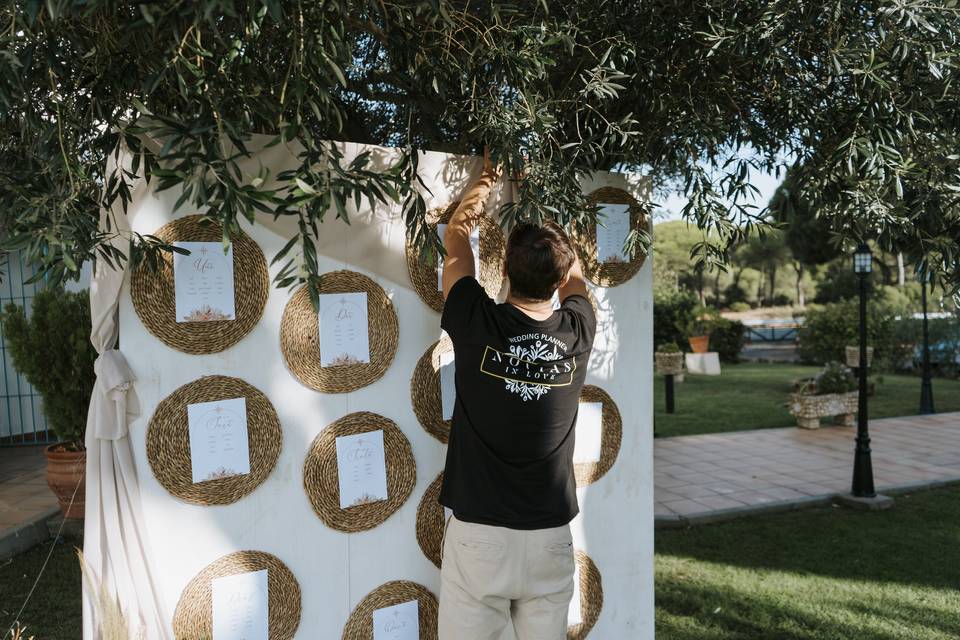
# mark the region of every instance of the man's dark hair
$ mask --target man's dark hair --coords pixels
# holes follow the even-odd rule
[[[508,276],[512,295],[522,299],[538,301],[549,300],[568,273],[575,260],[574,252],[569,240],[560,227],[553,223],[548,223],[543,226],[527,223],[519,223],[511,232],[507,243],[505,268]]]

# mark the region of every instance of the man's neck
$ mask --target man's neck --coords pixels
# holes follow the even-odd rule
[[[529,317],[536,320],[544,320],[550,317],[554,312],[552,300],[540,301],[535,301],[519,298],[509,294],[506,299],[507,303],[512,305]]]

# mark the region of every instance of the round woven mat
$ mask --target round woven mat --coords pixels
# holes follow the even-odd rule
[[[612,399],[607,393],[598,387],[591,385],[585,385],[581,393],[580,402],[602,402],[602,417],[601,452],[600,460],[595,463],[575,463],[574,468],[577,485],[581,487],[591,484],[600,478],[612,467],[616,460],[620,450],[622,435],[622,419],[619,411]]]
[[[312,305],[307,288],[303,286],[295,292],[286,305],[281,320],[281,350],[288,369],[305,386],[325,393],[344,393],[367,386],[382,377],[392,362],[396,352],[398,339],[398,319],[392,303],[382,288],[367,276],[346,269],[322,274],[320,282],[320,294],[363,292],[367,293],[368,317],[368,335],[370,362],[366,363],[321,367],[318,316]]]
[[[371,592],[354,608],[343,630],[342,640],[373,640],[373,614],[375,610],[414,600],[418,600],[419,634],[420,640],[437,640],[438,602],[436,596],[425,587],[417,583],[406,581],[393,581],[384,584]]]
[[[240,551],[226,555],[207,566],[191,580],[183,590],[174,613],[173,624],[176,640],[201,640],[212,638],[212,587],[210,582],[214,579],[247,572],[268,570],[268,624],[270,640],[288,640],[294,637],[301,618],[301,594],[299,584],[287,566],[275,556],[261,551]]]
[[[610,287],[619,285],[627,281],[637,273],[645,262],[645,256],[638,250],[629,262],[599,262],[597,258],[596,227],[589,224],[586,229],[579,230],[572,235],[585,276],[599,286]],[[590,203],[630,204],[631,230],[646,230],[648,225],[647,216],[639,202],[624,190],[612,187],[604,187],[593,192],[588,196]]]
[[[159,403],[149,423],[146,439],[147,459],[156,478],[172,495],[190,503],[204,505],[216,505],[233,503],[254,490],[272,471],[280,452],[283,434],[275,409],[265,395],[255,387],[237,378],[216,375],[203,377],[180,387]],[[236,398],[245,398],[246,406],[250,473],[201,482],[193,484],[189,436],[187,405]]]
[[[581,605],[581,624],[568,626],[567,640],[584,640],[597,622],[603,606],[603,593],[601,575],[595,564],[586,553],[578,550],[574,553],[579,570]]]
[[[479,221],[480,254],[479,258],[480,270],[477,279],[492,299],[497,297],[503,281],[503,264],[506,244],[504,235],[498,224],[488,216],[483,216]],[[409,276],[415,289],[422,300],[435,311],[442,312],[444,304],[442,292],[438,291],[438,268],[422,261],[417,250],[408,240],[406,247],[406,260]],[[427,212],[427,220],[434,233],[438,223],[447,223],[458,205],[459,200],[446,206],[433,209]],[[439,256],[434,256],[435,265]]]
[[[196,322],[176,322],[176,306],[172,254],[165,253],[157,270],[153,273],[143,264],[133,271],[131,278],[131,295],[134,308],[147,330],[170,347],[191,354],[208,354],[222,351],[238,342],[252,330],[262,315],[269,293],[269,275],[265,258],[258,245],[242,231],[232,235],[234,268],[235,320]],[[215,223],[201,223],[203,216],[194,215],[181,218],[162,226],[154,235],[167,242],[181,241],[222,242],[222,227]]]
[[[447,443],[451,426],[451,420],[443,420],[440,379],[440,358],[442,354],[453,351],[453,346],[448,336],[444,335],[441,339],[429,347],[420,358],[415,367],[411,382],[411,397],[414,413],[425,430],[441,442]]]
[[[442,472],[429,486],[420,501],[417,512],[416,523],[416,536],[418,544],[425,555],[433,564],[440,568],[445,524],[444,510],[442,505],[438,502],[443,476]]]
[[[357,532],[373,528],[386,520],[407,500],[416,482],[416,467],[410,444],[396,424],[387,418],[371,412],[357,412],[349,414],[327,426],[314,440],[305,460],[303,474],[304,488],[315,512],[328,527],[345,532]],[[340,509],[336,438],[383,429],[388,500],[349,507]]]

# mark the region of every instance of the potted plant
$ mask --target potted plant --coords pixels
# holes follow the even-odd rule
[[[658,374],[665,375],[677,375],[683,373],[683,365],[684,355],[679,346],[674,342],[669,342],[659,346],[655,352],[655,367]]]
[[[792,394],[787,404],[789,410],[797,419],[800,428],[815,429],[820,427],[819,421],[821,417],[837,416],[837,423],[846,426],[852,426],[854,414],[857,410],[858,395],[856,391],[856,382],[849,368],[838,362],[828,362],[816,377],[800,385],[799,389]]]
[[[88,407],[95,379],[94,364],[97,355],[89,339],[91,323],[87,291],[72,293],[59,288],[42,289],[34,298],[28,318],[23,308],[9,303],[2,315],[4,335],[14,366],[40,394],[48,424],[59,440],[46,448],[48,484],[57,496],[64,516],[68,518],[82,518],[84,511],[85,446],[84,439]]]
[[[859,346],[853,346],[847,345],[845,348],[845,360],[848,367],[855,368],[859,368],[860,364],[859,351]],[[868,346],[866,350],[866,365],[869,369],[872,363],[874,349],[872,346]]]
[[[693,312],[691,317],[682,327],[678,327],[688,338],[691,349],[694,353],[704,353],[708,351],[710,334],[720,319],[718,311],[710,307],[698,306]]]

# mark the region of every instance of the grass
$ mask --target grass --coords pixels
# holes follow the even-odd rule
[[[960,637],[960,595],[957,568],[960,564],[960,488],[956,487],[898,497],[894,510],[876,513],[852,512],[834,507],[773,516],[759,517],[683,530],[658,531],[656,543],[656,604],[657,640],[946,640]]]
[[[34,635],[37,640],[73,640],[81,638],[81,573],[75,547],[80,543],[72,540],[65,540],[55,544],[45,543],[13,558],[0,562],[0,638],[6,632],[26,598],[52,546],[53,550],[49,563],[34,593],[19,620],[24,628],[24,639]]]
[[[794,379],[816,375],[820,367],[781,363],[723,364],[721,376],[686,375],[683,383],[675,385],[675,414],[666,414],[663,376],[655,376],[654,405],[656,435],[662,437],[793,426],[797,423],[785,407]],[[869,417],[878,418],[917,414],[920,392],[920,377],[884,374],[869,402]],[[933,381],[935,404],[939,412],[960,411],[960,381],[938,378]]]

